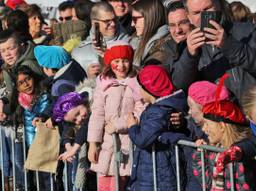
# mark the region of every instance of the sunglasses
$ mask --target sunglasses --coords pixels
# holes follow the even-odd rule
[[[116,18],[114,18],[105,20],[99,19],[94,19],[94,20],[102,22],[106,25],[109,26],[113,21],[115,23],[116,22]]]
[[[68,21],[72,19],[72,16],[67,16],[69,17],[59,17],[60,22],[61,21],[65,21],[63,20]]]

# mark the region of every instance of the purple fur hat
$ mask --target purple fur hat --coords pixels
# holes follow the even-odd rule
[[[73,108],[84,103],[84,99],[83,98],[79,93],[75,92],[71,92],[67,93],[58,98],[58,99],[54,106],[53,111],[53,117],[54,121],[59,122],[63,121],[65,114],[71,110]]]

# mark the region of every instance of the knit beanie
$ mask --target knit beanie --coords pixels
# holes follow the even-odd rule
[[[173,93],[174,89],[173,85],[166,71],[162,66],[156,65],[148,65],[141,69],[137,77],[139,83],[144,90],[155,97],[162,97],[167,96]]]
[[[105,65],[110,65],[112,61],[112,60],[121,58],[124,59],[128,59],[131,64],[133,61],[133,57],[134,53],[133,49],[130,44],[124,41],[115,41],[114,43],[110,43],[106,50],[104,54],[104,61]]]
[[[191,85],[188,90],[188,96],[189,96],[197,103],[203,106],[208,103],[216,101],[215,100],[217,87],[218,87],[217,85],[208,81],[198,81],[200,82],[196,82]],[[229,93],[226,87],[224,86],[223,86],[220,93],[220,96],[219,100],[229,100]]]
[[[40,66],[47,68],[51,68],[58,69],[62,68],[63,66],[69,63],[71,59],[69,54],[63,48],[59,46],[49,46],[39,45],[34,48],[34,54]]]
[[[28,4],[23,0],[7,0],[5,4],[7,6],[13,10],[18,6],[22,4]]]

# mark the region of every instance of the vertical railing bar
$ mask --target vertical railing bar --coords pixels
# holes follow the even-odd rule
[[[53,188],[53,175],[54,174],[50,173],[50,181],[51,191],[55,190]]]
[[[206,187],[205,172],[205,164],[204,155],[204,151],[202,148],[200,151],[201,155],[201,159],[202,171],[202,186],[203,184],[202,188],[203,186],[203,191],[206,191]]]
[[[3,137],[2,132],[2,128],[4,127],[1,127],[0,132],[1,133],[0,136],[0,142],[1,156],[1,167],[2,171],[1,176],[2,186],[2,190],[4,191],[4,177],[3,162],[3,139],[2,135]]]
[[[152,155],[153,169],[153,179],[154,187],[154,191],[157,191],[157,177],[156,162],[156,157],[155,148],[155,144],[153,144],[152,147]]]
[[[64,179],[64,183],[65,191],[68,191],[68,172],[67,163],[65,160],[64,165],[64,170],[65,174]]]
[[[26,158],[26,145],[25,130],[25,126],[23,126],[23,159],[25,164]],[[28,170],[24,169],[24,187],[25,191],[28,191],[27,176],[27,171]]]
[[[13,190],[16,191],[16,168],[15,153],[15,132],[13,133],[11,133],[11,146],[12,150],[11,148],[12,152],[11,150],[12,156],[12,163],[13,179]]]
[[[175,151],[176,165],[176,169],[177,183],[177,191],[181,191],[180,175],[180,171],[179,158],[179,149],[178,145],[175,145]]]
[[[234,174],[233,163],[230,163],[230,179],[231,187],[231,191],[232,191],[236,190],[234,188],[234,175],[233,177]]]
[[[40,172],[36,171],[36,181],[37,191],[40,191],[39,180],[39,173]]]

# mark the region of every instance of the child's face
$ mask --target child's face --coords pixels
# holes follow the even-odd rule
[[[73,123],[77,125],[81,125],[81,124],[86,118],[88,114],[88,112],[87,108],[83,105],[79,105],[79,106],[73,108],[68,112],[65,114],[64,119],[65,121]]]
[[[147,103],[153,103],[155,101],[155,97],[154,97],[147,92],[141,87],[140,88],[140,92],[144,102]]]
[[[209,142],[214,145],[218,143],[221,143],[222,137],[223,139],[223,133],[224,135],[223,129],[220,124],[211,120],[205,119],[205,118],[203,119],[204,121],[202,130],[208,135]]]
[[[0,52],[1,56],[5,63],[11,66],[11,65],[15,64],[18,59],[19,59],[20,55],[20,49],[19,45],[14,38],[9,38],[6,42],[0,43]]]
[[[49,77],[51,77],[55,75],[55,73],[51,68],[47,68],[43,67],[43,70],[45,74]]]
[[[34,93],[34,79],[28,75],[23,74],[19,74],[17,80],[17,90],[22,93],[25,93],[30,95]]]
[[[92,79],[95,78],[100,74],[101,70],[100,65],[96,63],[97,64],[91,64],[89,65],[86,73],[87,73],[87,75],[88,79]]]
[[[126,78],[130,68],[130,64],[128,59],[126,59],[118,58],[120,59],[116,59],[112,60],[111,64],[111,68],[115,75],[117,79],[124,79]]]
[[[203,119],[202,106],[194,101],[189,95],[187,100],[189,108],[189,113],[192,117],[196,123],[196,125],[201,126],[203,125]]]

